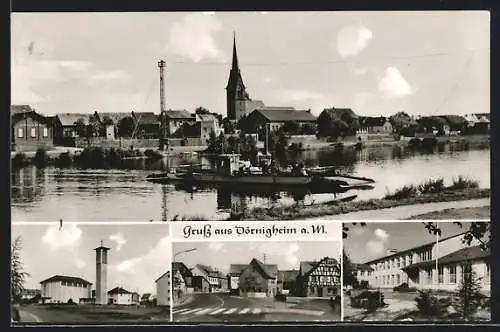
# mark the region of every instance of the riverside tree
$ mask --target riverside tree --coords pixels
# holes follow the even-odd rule
[[[135,122],[134,119],[130,116],[129,116],[119,120],[118,125],[118,135],[121,137],[132,137],[135,126]]]

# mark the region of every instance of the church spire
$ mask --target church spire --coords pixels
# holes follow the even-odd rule
[[[232,65],[232,69],[235,70],[239,71],[238,62],[236,47],[235,32],[233,32],[233,48]]]

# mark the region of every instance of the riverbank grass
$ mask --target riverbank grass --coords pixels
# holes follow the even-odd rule
[[[335,205],[324,203],[305,207],[300,205],[266,208],[241,209],[236,206],[231,210],[231,214],[227,220],[288,220],[312,218],[330,215],[340,215],[353,212],[371,210],[376,210],[401,206],[408,205],[467,200],[485,198],[491,197],[491,189],[480,189],[478,185],[477,181],[467,179],[463,177],[459,177],[449,186],[444,186],[442,179],[434,180],[429,180],[419,185],[413,185],[405,186],[387,195],[381,199],[373,199],[360,201],[340,202]]]

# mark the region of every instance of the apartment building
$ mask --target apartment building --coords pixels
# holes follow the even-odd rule
[[[479,246],[478,241],[474,241],[469,247],[462,243],[463,233],[455,235],[443,238],[436,238],[436,241],[419,246],[399,251],[394,250],[385,256],[365,263],[355,265],[363,268],[357,269],[358,280],[367,280],[370,287],[379,288],[392,288],[406,282],[409,287],[414,287],[418,289],[435,289],[452,291],[457,289],[465,273],[474,271],[477,277],[481,278],[482,291],[490,293],[490,252],[482,250]]]

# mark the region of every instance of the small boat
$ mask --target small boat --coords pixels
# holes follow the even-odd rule
[[[362,182],[375,183],[375,180],[371,179],[372,178],[360,177],[338,173],[335,166],[331,166],[321,167],[318,166],[306,169],[309,175],[326,177],[327,179],[331,179],[342,180],[353,183],[351,180],[358,180]]]

